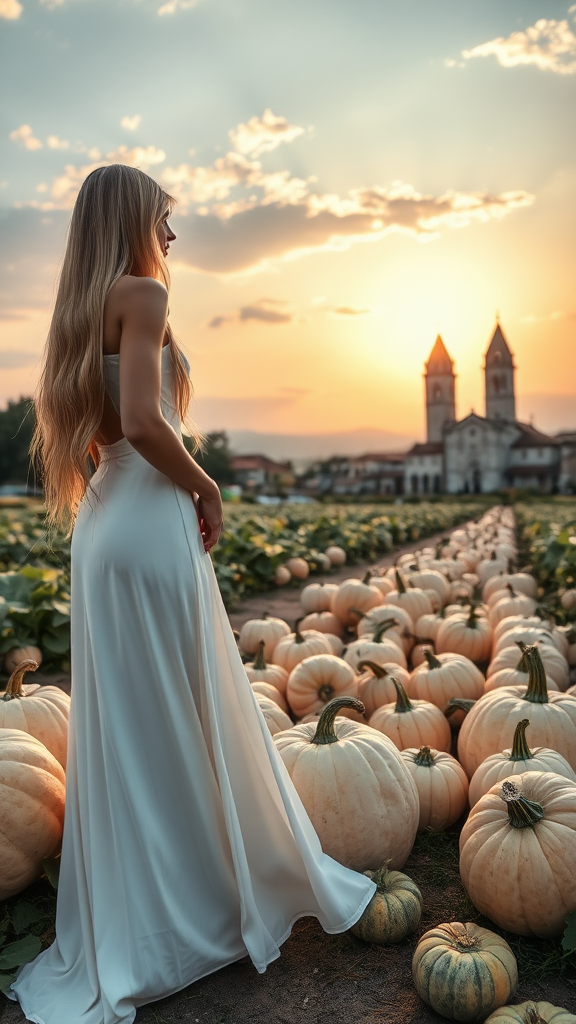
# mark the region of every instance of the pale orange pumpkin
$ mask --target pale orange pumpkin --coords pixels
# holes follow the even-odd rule
[[[341,637],[344,631],[344,627],[336,615],[330,611],[319,611],[306,614],[300,622],[300,630],[313,630],[324,633],[328,633],[336,636]]]
[[[28,660],[32,660],[36,662],[38,667],[42,664],[42,652],[40,648],[36,646],[29,645],[24,647],[15,647],[11,648],[5,653],[2,664],[3,671],[10,675],[21,663]]]
[[[420,588],[410,586],[406,587],[400,573],[396,571],[395,577],[397,589],[391,592],[384,597],[384,603],[398,606],[407,611],[413,621],[417,619],[422,615],[431,613],[433,608],[429,598]]]
[[[420,700],[411,701],[401,683],[393,675],[391,678],[397,693],[396,703],[387,704],[378,708],[369,719],[369,725],[388,736],[400,750],[410,747],[427,745],[439,750],[449,752],[451,747],[451,734],[449,725],[443,713],[432,703]]]
[[[493,629],[500,620],[510,616],[516,615],[531,616],[534,612],[537,605],[536,600],[526,595],[516,591],[512,588],[511,584],[507,584],[506,588],[509,593],[492,604],[489,613],[489,620]]]
[[[345,550],[341,546],[335,545],[331,545],[326,549],[325,553],[332,565],[338,567],[344,565],[347,558]]]
[[[425,657],[424,663],[413,670],[406,690],[410,697],[428,701],[436,706],[443,712],[449,700],[454,698],[477,699],[483,694],[484,680],[483,674],[471,660],[462,655],[449,653],[438,654],[428,653]]]
[[[330,610],[332,597],[336,593],[338,588],[337,584],[321,582],[322,583],[312,583],[303,588],[300,594],[300,600],[303,611],[307,614],[328,611]]]
[[[0,728],[19,729],[33,736],[43,743],[64,769],[66,769],[69,719],[71,698],[59,687],[49,685],[41,687],[30,694],[23,692],[22,683],[25,674],[38,668],[37,661],[29,659],[19,663],[8,680],[4,694],[0,699]]]
[[[565,610],[570,611],[576,607],[576,589],[567,589],[561,594],[560,601],[561,605]]]
[[[440,830],[447,828],[459,819],[467,806],[468,790],[468,779],[460,764],[449,753],[432,749],[425,745],[419,749],[415,747],[402,749],[401,754],[418,788],[420,805],[419,830],[431,829]]]
[[[244,665],[245,670],[249,680],[251,683],[262,682],[273,685],[281,694],[285,694],[288,677],[288,672],[279,665],[271,663],[267,664],[264,658],[265,640],[260,640],[254,661]]]
[[[0,728],[0,789],[2,793],[0,808],[0,900],[6,899],[22,891],[42,874],[42,860],[56,855],[60,847],[64,820],[66,779],[64,769],[41,741],[20,729]]]
[[[274,576],[274,583],[278,586],[283,586],[288,584],[292,580],[292,575],[290,571],[286,565],[281,564],[276,568]]]
[[[409,578],[410,585],[424,590],[432,589],[437,593],[440,603],[441,608],[448,602],[450,595],[450,585],[445,576],[437,570],[431,569],[423,569],[412,573]]]
[[[307,657],[297,664],[290,673],[287,686],[287,699],[296,717],[300,718],[321,709],[335,697],[346,696],[357,697],[358,686],[354,672],[343,660],[331,654],[318,654]]]
[[[396,701],[396,690],[394,684],[391,680],[392,676],[401,682],[405,688],[410,677],[408,672],[399,665],[394,663],[380,664],[371,660],[362,660],[357,665],[357,671],[361,674],[357,677],[358,689],[358,696],[365,706],[365,714],[368,719],[380,706]]]
[[[516,685],[527,686],[529,681],[528,663],[525,656],[521,651],[519,659],[515,667],[509,667],[498,669],[495,673],[489,666],[489,673],[484,684],[484,692],[488,692],[502,686],[514,686]],[[559,691],[560,688],[554,679],[546,675],[546,684],[548,690]]]
[[[301,557],[292,557],[286,561],[286,565],[293,578],[300,580],[306,579],[308,577],[310,570],[308,563]]]
[[[291,728],[293,724],[290,718],[275,702],[260,694],[255,694],[260,708],[262,712],[271,735],[274,736],[279,732]]]
[[[533,645],[538,648],[544,665],[547,677],[553,679],[559,690],[566,690],[570,680],[569,668],[566,660],[552,643],[537,641]],[[523,641],[512,641],[510,645],[503,648],[493,657],[488,667],[487,674],[488,679],[502,670],[508,668],[517,668],[519,663],[518,646]]]
[[[339,585],[337,592],[332,598],[331,609],[344,626],[355,626],[362,617],[372,608],[383,603],[383,596],[380,590],[370,583],[371,573],[367,572],[362,580],[351,578],[344,581]]]
[[[426,614],[417,619],[414,629],[417,636],[424,637],[429,637],[435,644],[441,623],[443,622],[443,616],[433,613],[431,614]]]
[[[403,668],[407,668],[407,662],[404,652],[394,640],[388,638],[396,635],[391,629],[391,621],[385,621],[375,628],[372,638],[363,637],[350,643],[344,653],[344,660],[355,669],[360,661],[368,659],[383,664],[390,662],[396,663]]]
[[[415,637],[415,642],[410,655],[410,665],[412,670],[415,669],[426,661],[426,655],[429,654],[433,655],[435,652],[435,646],[433,640]]]
[[[265,697],[276,703],[287,715],[289,708],[284,696],[274,685],[266,682],[255,682],[250,685],[257,695]]]
[[[382,623],[388,621],[392,623],[394,629],[402,640],[402,646],[405,653],[409,653],[412,645],[411,636],[415,631],[413,621],[408,612],[398,606],[384,604],[370,610],[357,624],[357,634],[359,638],[372,635],[375,628]]]
[[[555,749],[564,756],[576,771],[576,698],[564,693],[548,693],[543,664],[537,647],[526,647],[529,669],[529,687],[501,687],[483,695],[471,708],[462,725],[458,740],[458,758],[470,778],[485,758],[502,750],[519,721],[528,717],[531,724],[531,741],[536,744]]]
[[[495,784],[515,775],[530,771],[555,772],[564,777],[576,782],[576,774],[564,757],[554,750],[546,747],[535,747],[532,751],[528,745],[525,734],[530,723],[528,719],[523,719],[517,724],[514,734],[512,747],[496,754],[491,755],[484,760],[475,771],[470,782],[469,799],[471,808]]]
[[[265,612],[261,619],[250,619],[243,625],[240,631],[239,644],[241,651],[248,655],[255,655],[261,640],[265,641],[264,655],[266,660],[270,662],[275,647],[280,639],[290,633],[290,628],[286,622],[279,618],[270,616]]]
[[[495,592],[504,588],[509,583],[517,590],[533,598],[538,597],[538,587],[536,579],[531,575],[527,573],[504,573],[493,576],[484,584],[482,591],[482,597],[484,601],[488,601],[491,595]]]
[[[573,869],[576,858],[576,783],[555,773],[526,772],[494,785],[473,807],[460,835],[460,872],[463,883],[475,907],[502,928],[520,935],[533,935],[546,938],[562,934],[566,915],[576,909],[576,876]]]
[[[290,673],[299,662],[312,655],[324,653],[328,654],[332,653],[331,645],[324,634],[310,630],[301,632],[299,626],[300,620],[296,620],[294,632],[285,636],[278,642],[273,651],[272,660]]]
[[[383,596],[391,592],[394,588],[394,584],[388,577],[371,574],[370,584],[380,590]]]
[[[455,616],[445,619],[438,631],[436,647],[438,653],[456,653],[461,654],[476,662],[482,662],[489,659],[492,645],[492,630],[486,618],[479,617],[473,604],[467,618]]]
[[[391,868],[401,868],[412,849],[418,825],[419,803],[415,784],[395,745],[376,730],[335,716],[342,707],[350,707],[362,713],[364,708],[361,702],[348,696],[331,701],[324,709],[317,723],[301,723],[275,737],[274,741],[321,842],[323,851],[341,863],[358,871],[375,870],[388,861]]]

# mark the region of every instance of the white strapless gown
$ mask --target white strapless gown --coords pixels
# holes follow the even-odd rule
[[[209,555],[205,552],[191,495],[147,462],[125,439],[100,449],[101,462],[91,481],[103,503],[83,499],[71,541],[72,698],[68,752],[66,807],[54,943],[21,969],[9,995],[35,1024],[132,1024],[138,1007],[167,996],[248,954],[259,972],[264,972],[300,916],[315,916],[328,933],[342,932],[356,922],[376,889],[373,882],[326,856],[270,735],[242,665]],[[162,413],[181,438],[179,417],[170,400],[171,360],[168,345],[162,351]],[[119,408],[118,356],[105,356],[108,391]]]

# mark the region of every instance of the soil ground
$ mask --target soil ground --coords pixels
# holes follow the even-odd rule
[[[136,1015],[136,1024],[433,1024],[445,1020],[420,1001],[411,980],[411,961],[418,939],[427,930],[444,921],[473,921],[496,930],[476,913],[461,883],[458,870],[458,838],[462,821],[443,833],[421,833],[403,870],[415,880],[423,895],[423,916],[418,931],[397,946],[383,947],[365,944],[350,933],[326,935],[314,918],[298,920],[289,939],[282,945],[280,958],[270,965],[265,974],[260,976],[250,962],[241,961],[206,978],[177,994],[142,1008]],[[547,1000],[576,1014],[576,956],[564,956],[559,941],[530,940],[506,935],[518,959],[520,982],[516,1003],[526,999]],[[249,618],[256,617],[266,610],[291,622],[298,617],[300,587],[296,585],[248,598],[229,615],[236,630]],[[26,1020],[18,1005],[0,998],[0,1019],[3,1024],[22,1024]],[[368,566],[346,566],[325,578],[337,582],[350,576],[361,577]],[[49,676],[40,680],[69,688],[69,678]],[[383,566],[393,564],[397,551],[371,564]],[[412,550],[439,537],[404,546],[402,550]]]

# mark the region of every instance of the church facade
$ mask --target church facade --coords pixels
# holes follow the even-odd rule
[[[472,412],[462,420],[456,421],[454,364],[447,351],[442,338],[438,335],[424,372],[427,434],[427,442],[414,445],[405,455],[404,488],[405,494],[449,493],[492,493],[505,488],[530,488],[546,493],[570,490],[571,462],[576,452],[576,434],[549,436],[516,418],[515,383],[515,363],[500,324],[497,323],[484,360],[485,416]]]

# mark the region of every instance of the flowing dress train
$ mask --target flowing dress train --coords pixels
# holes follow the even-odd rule
[[[71,651],[72,697],[68,747],[67,790],[54,943],[20,970],[9,994],[35,1024],[132,1024],[138,1007],[167,996],[248,954],[259,973],[272,963],[299,916],[315,916],[328,933],[342,932],[357,921],[376,889],[373,882],[324,855],[317,836],[278,753],[248,681],[222,601],[210,556],[205,552],[191,495],[152,466],[124,438],[100,449],[101,460],[91,482],[101,500],[83,498],[71,541]],[[172,368],[169,345],[162,350],[162,413],[181,438],[180,421],[171,399]],[[118,356],[105,355],[107,389],[119,410]]]

